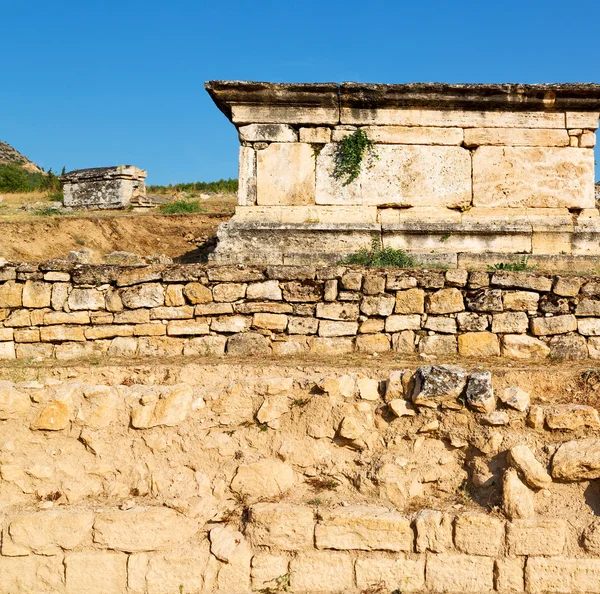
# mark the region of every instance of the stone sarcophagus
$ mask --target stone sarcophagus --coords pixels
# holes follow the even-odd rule
[[[95,209],[119,209],[134,205],[144,206],[146,192],[145,179],[148,173],[144,170],[130,165],[121,165],[109,167],[91,168],[71,171],[62,176],[60,180],[63,185],[64,205],[69,207]]]
[[[594,148],[600,112],[600,84],[512,85],[471,85],[425,84],[387,85],[350,83],[280,84],[215,80],[205,84],[210,96],[238,130],[241,144],[239,159],[239,198],[235,216],[220,228],[215,260],[223,262],[299,263],[331,263],[376,241],[380,246],[404,249],[423,261],[455,264],[462,254],[539,254],[600,255],[600,221],[594,195]],[[372,145],[358,176],[349,183],[335,175],[340,143],[359,129]]]

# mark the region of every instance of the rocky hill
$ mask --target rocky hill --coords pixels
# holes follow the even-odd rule
[[[11,163],[20,164],[23,168],[32,173],[41,173],[42,169],[7,143],[0,141],[0,164]]]

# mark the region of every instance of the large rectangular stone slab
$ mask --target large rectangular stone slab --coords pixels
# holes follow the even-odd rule
[[[472,197],[471,184],[471,159],[468,151],[458,146],[377,145],[375,149],[376,156],[366,161],[357,179],[345,186],[333,176],[337,144],[328,144],[319,154],[317,160],[316,191],[316,204],[368,205],[405,207],[418,206],[434,206],[457,207],[469,205]]]
[[[467,147],[473,147],[485,145],[500,146],[531,146],[554,147],[568,147],[570,142],[568,133],[566,129],[537,129],[515,128],[472,128],[464,130],[464,142]]]
[[[261,105],[234,105],[232,108],[232,120],[235,124],[256,122],[269,123],[308,124],[314,125],[321,124],[338,124],[338,107],[315,107],[293,106]]]
[[[527,562],[525,573],[527,591],[533,594],[544,594],[548,592],[554,592],[568,594],[575,592],[600,593],[600,559],[590,559],[530,557]]]
[[[257,151],[257,205],[300,205],[315,204],[315,159],[312,147],[308,144],[302,143],[272,143],[265,149]]]
[[[489,207],[529,207],[544,208],[548,207],[587,208],[594,208],[594,162],[593,151],[589,149],[525,147],[498,147],[487,146],[476,149],[473,156],[473,205]]]
[[[376,143],[387,144],[409,144],[432,145],[460,145],[463,141],[464,134],[461,128],[430,127],[424,126],[420,127],[414,126],[367,126],[362,129],[367,135],[369,139]]]
[[[241,206],[253,206],[256,202],[256,153],[253,148],[241,146],[239,152],[238,177],[238,204]]]

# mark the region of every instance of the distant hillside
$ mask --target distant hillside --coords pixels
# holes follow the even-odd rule
[[[0,164],[9,164],[11,163],[20,165],[22,168],[31,173],[42,173],[42,169],[7,143],[0,141]]]

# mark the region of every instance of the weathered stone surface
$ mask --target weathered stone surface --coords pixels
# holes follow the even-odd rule
[[[324,127],[302,127],[299,131],[299,138],[300,142],[312,144],[325,144],[331,142],[331,132],[330,128]]]
[[[389,558],[382,555],[372,555],[367,558],[358,559],[355,566],[357,586],[367,593],[369,589],[377,588],[381,584],[385,584],[385,587],[395,589],[390,591],[414,592],[423,590],[425,583],[425,561],[421,559],[409,559],[402,557]]]
[[[409,314],[407,315],[391,315],[385,319],[385,328],[386,332],[401,332],[407,330],[419,330],[421,327],[421,316],[417,314]]]
[[[575,430],[584,427],[596,428],[600,427],[600,417],[597,410],[590,406],[584,405],[566,404],[564,405],[556,405],[545,407],[545,419],[547,427],[551,429],[566,430]]]
[[[484,314],[480,314],[471,312],[461,312],[457,314],[458,326],[460,330],[468,332],[475,332],[488,330],[489,325],[488,316]]]
[[[548,356],[550,352],[550,348],[542,341],[533,337],[525,335],[504,335],[502,338],[502,355],[509,358],[523,359],[534,358],[544,358]]]
[[[431,314],[444,314],[460,312],[464,310],[464,304],[462,295],[459,289],[453,288],[446,289],[442,289],[427,296],[426,311]]]
[[[532,493],[521,481],[518,476],[517,472],[514,468],[510,468],[505,471],[503,479],[503,498],[502,505],[504,513],[510,520],[521,519],[529,519],[535,516],[534,502]]]
[[[14,419],[27,413],[30,407],[30,399],[26,394],[16,389],[12,382],[2,381],[0,384],[0,420]]]
[[[527,314],[524,312],[518,311],[520,312],[514,312],[498,313],[493,315],[492,326],[492,332],[502,334],[515,334],[526,333],[529,325],[529,320]]]
[[[560,296],[571,297],[577,295],[580,289],[582,284],[582,280],[577,277],[562,276],[564,277],[556,277],[553,288],[553,293],[554,293]]]
[[[272,143],[265,149],[257,152],[257,205],[302,205],[315,203],[315,158],[311,145],[303,143]]]
[[[424,313],[425,293],[422,289],[415,288],[411,288],[406,290],[397,291],[396,296],[395,314],[419,314]]]
[[[276,300],[278,301],[282,299],[282,293],[278,281],[274,280],[257,283],[252,283],[247,286],[246,299],[259,300]]]
[[[377,353],[386,352],[390,350],[390,340],[387,335],[379,333],[377,334],[367,334],[361,335],[356,338],[355,347],[358,352]]]
[[[416,516],[414,522],[417,535],[416,540],[416,551],[420,553],[430,552],[437,553],[443,553],[453,548],[453,533],[452,518],[447,514],[440,511],[432,510],[420,510]]]
[[[225,348],[227,341],[226,337],[220,336],[204,336],[202,337],[193,338],[184,345],[183,352],[184,356],[191,356],[196,355],[222,357],[225,353]]]
[[[523,289],[532,291],[549,292],[552,288],[552,280],[546,277],[526,272],[496,271],[493,275],[491,281],[492,285],[498,286],[504,288],[512,288]]]
[[[453,316],[428,316],[423,325],[423,328],[434,332],[443,333],[456,334],[457,331],[456,320]]]
[[[312,509],[308,507],[284,503],[262,503],[251,506],[249,515],[248,534],[250,539],[254,545],[274,547],[286,551],[307,549],[313,546],[315,522]]]
[[[290,125],[284,124],[272,124],[250,124],[238,127],[240,141],[255,142],[296,142],[298,138],[296,133]]]
[[[456,337],[451,335],[434,335],[430,336],[426,336],[421,338],[418,345],[418,350],[420,354],[440,356],[451,355],[455,355],[458,350]],[[410,342],[406,345],[410,347]]]
[[[471,311],[480,312],[499,312],[503,311],[502,295],[502,291],[497,289],[482,289],[474,293],[467,294],[466,298],[467,306]]]
[[[336,144],[327,144],[319,154],[317,160],[316,187],[316,204],[349,204],[388,206],[435,206],[456,207],[471,203],[470,158],[468,151],[460,147],[440,146],[436,147],[412,145],[378,145],[375,151],[378,157],[372,167],[364,167],[356,180],[346,186],[332,176],[335,164]]]
[[[438,366],[427,366],[418,368],[415,373],[413,379],[414,383],[411,398],[416,405],[436,408],[441,404],[454,404],[456,400],[462,393],[465,387],[467,380],[467,375],[465,371],[458,367],[450,365],[440,365]]]
[[[142,401],[132,409],[131,419],[131,423],[134,428],[143,429],[164,425],[165,426],[174,426],[182,422],[186,417],[191,407],[193,396],[193,390],[188,384],[180,384],[165,389],[160,395],[160,397],[146,402]]]
[[[465,395],[467,403],[471,408],[479,412],[490,412],[496,408],[496,402],[492,382],[492,377],[491,372],[476,372],[469,375],[466,386]]]
[[[513,447],[509,450],[507,458],[509,462],[521,475],[530,487],[536,489],[543,489],[548,487],[551,483],[552,479],[544,467],[535,457],[532,451],[525,445],[518,445]]]
[[[212,302],[212,293],[210,289],[204,285],[194,282],[185,285],[183,292],[188,301],[193,304],[202,304]]]
[[[68,401],[54,400],[45,405],[31,424],[31,429],[49,431],[57,431],[65,429],[69,424],[72,411]]]
[[[367,126],[362,129],[372,141],[379,144],[412,144],[432,146],[439,145],[460,145],[463,140],[463,130],[459,128],[448,128],[420,126],[421,127],[407,126]]]
[[[586,149],[575,151],[568,148],[491,147],[491,146],[476,148],[473,158],[473,206],[499,207],[512,207],[555,208],[559,207],[574,208],[594,208],[593,177],[593,151]],[[562,173],[568,166],[568,174]]]
[[[539,294],[531,291],[504,291],[502,297],[504,309],[508,310],[525,312],[530,311],[537,311],[539,300]]]
[[[481,556],[457,555],[441,554],[439,555],[432,555],[428,558],[426,576],[426,584],[428,589],[435,592],[469,592],[476,593],[493,590],[493,578],[494,562],[492,558]]]
[[[293,485],[295,481],[294,471],[291,467],[284,463],[277,460],[271,460],[267,459],[259,462],[247,465],[242,465],[238,467],[237,472],[231,484],[231,489],[236,492],[252,501],[256,501],[263,498],[269,498],[281,495],[288,491]]]
[[[505,558],[497,559],[495,565],[495,570],[496,590],[500,592],[523,592],[525,587],[524,582],[524,564],[522,559],[506,557]]]
[[[21,307],[22,303],[22,294],[24,285],[11,280],[10,280],[0,284],[0,307]]]
[[[127,576],[126,564],[128,556],[118,553],[96,552],[73,552],[65,556],[66,590],[67,594],[121,594],[126,590]]]
[[[42,558],[31,555],[24,557],[0,557],[0,574],[2,578],[0,582],[0,594],[43,594],[63,591],[64,586],[63,581],[64,569],[62,557],[58,555]]]
[[[211,319],[211,329],[216,332],[233,333],[244,332],[248,330],[252,323],[252,318],[241,316],[219,316],[221,317]]]
[[[569,137],[567,130],[553,129],[500,128],[469,128],[464,131],[464,145],[470,148],[487,145],[492,146],[514,146],[565,147],[569,146]]]
[[[562,334],[575,331],[577,330],[577,319],[571,314],[557,316],[540,318],[533,318],[531,321],[531,330],[534,335],[539,336]]]
[[[454,538],[456,547],[462,552],[469,554],[495,557],[499,553],[504,541],[504,522],[494,517],[483,513],[471,512],[459,515],[455,522],[455,534]]]
[[[324,320],[319,321],[319,336],[326,337],[353,336],[357,334],[358,330],[358,322],[347,322]]]
[[[567,530],[567,525],[564,520],[551,518],[516,520],[507,524],[507,543],[509,554],[514,555],[541,556],[562,555],[565,546]]]
[[[283,291],[283,296],[285,300],[291,303],[316,302],[320,301],[322,297],[322,285],[313,281],[308,280],[304,281],[294,281],[285,283]]]
[[[164,305],[165,287],[158,283],[148,283],[146,284],[136,285],[122,290],[121,294],[121,298],[124,306],[130,309],[143,308],[141,307],[150,308]]]
[[[491,357],[500,355],[500,349],[498,336],[490,332],[468,332],[458,336],[458,348],[460,356],[471,357]]]
[[[394,310],[395,302],[395,298],[390,295],[383,295],[379,296],[367,296],[362,299],[360,306],[360,311],[364,314],[370,316],[390,316]]]
[[[523,412],[528,409],[530,402],[530,397],[529,393],[515,386],[510,386],[503,390],[500,395],[500,400],[507,406],[515,410]]]
[[[592,438],[566,442],[561,445],[553,456],[551,474],[554,479],[569,482],[589,480],[600,478],[600,440]]]
[[[228,339],[226,352],[233,355],[246,356],[267,355],[271,354],[271,346],[268,337],[256,333],[248,332],[241,334],[235,334]],[[214,331],[214,320],[212,324]]]
[[[316,310],[316,317],[331,320],[357,320],[359,315],[359,306],[355,303],[318,303]]]
[[[392,512],[385,508],[355,505],[319,512],[319,519],[315,531],[315,540],[317,548],[322,549],[412,551],[414,535],[408,519],[397,512]]]
[[[530,557],[527,562],[525,572],[525,578],[527,586],[527,591],[533,594],[543,594],[550,592],[570,593],[575,592],[600,592],[600,559],[582,559],[558,557]]]
[[[584,337],[574,334],[564,335],[553,336],[548,343],[550,350],[549,356],[558,360],[578,360],[587,359],[588,353],[587,341]]]
[[[271,553],[257,552],[252,559],[252,567],[251,572],[252,584],[254,589],[263,590],[269,587],[274,587],[278,585],[278,579],[289,573],[289,558],[284,554],[275,554]]]
[[[317,551],[298,554],[291,562],[290,567],[292,591],[300,592],[349,592],[353,589],[354,575],[352,558],[348,554]]]
[[[594,519],[585,529],[582,534],[581,544],[586,551],[591,554],[596,555],[600,554],[600,522],[598,519]]]
[[[257,313],[253,315],[252,327],[262,329],[271,330],[275,332],[282,332],[286,330],[288,320],[287,316],[281,314]]]

